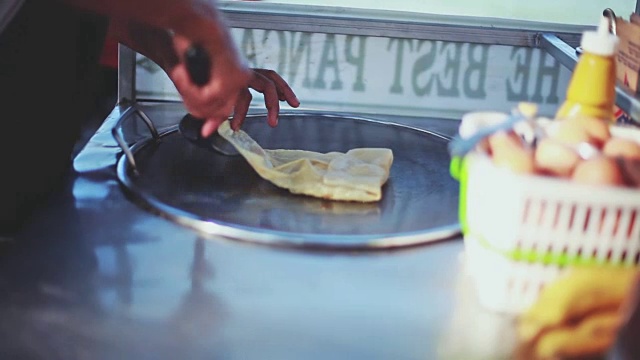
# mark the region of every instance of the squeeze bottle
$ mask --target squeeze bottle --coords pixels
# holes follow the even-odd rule
[[[581,40],[581,45],[583,52],[580,56],[570,81],[567,91],[567,98],[556,114],[556,119],[563,119],[575,117],[591,117],[613,122],[615,120],[614,115],[616,75],[616,63],[615,56],[617,52],[619,40],[617,36],[609,33],[609,21],[607,17],[602,16],[596,31],[584,31]]]

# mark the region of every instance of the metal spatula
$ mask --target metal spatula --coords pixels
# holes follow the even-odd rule
[[[212,151],[219,154],[227,156],[236,156],[240,155],[233,145],[232,145],[216,132],[204,139],[201,134],[201,129],[205,122],[201,119],[197,118],[190,114],[186,114],[181,120],[179,124],[179,130],[184,137],[192,143],[198,146]]]

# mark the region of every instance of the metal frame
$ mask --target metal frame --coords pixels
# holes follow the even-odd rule
[[[578,45],[580,33],[585,27],[577,26],[490,18],[410,13],[406,12],[356,9],[340,10],[333,8],[326,10],[311,6],[298,6],[275,4],[261,4],[271,6],[253,6],[249,9],[238,4],[228,4],[223,7],[228,25],[237,28],[251,28],[290,31],[328,33],[426,40],[460,42],[471,42],[485,44],[520,46],[535,46],[535,35],[540,32],[553,32],[561,35],[567,42]]]
[[[569,45],[578,46],[583,26],[555,24],[488,18],[455,16],[389,11],[339,8],[250,2],[250,3],[235,2],[219,4],[229,27],[240,28],[267,29],[271,30],[328,33],[340,34],[457,42],[468,42],[497,45],[538,47],[540,34],[544,32],[555,34]],[[118,97],[121,103],[136,103],[135,83],[136,53],[125,46],[119,45],[119,74]]]
[[[119,44],[118,49],[118,103],[121,104],[131,102],[135,102],[136,98],[136,86],[135,82],[136,78],[136,52],[122,44]]]
[[[578,55],[575,48],[569,45],[558,37],[557,35],[547,33],[545,34],[540,34],[538,40],[538,46],[546,51],[567,68],[572,71],[577,63]]]
[[[573,70],[577,61],[576,50],[584,27],[498,19],[465,17],[354,9],[349,10],[310,6],[295,6],[279,4],[266,4],[252,3],[251,7],[240,3],[226,3],[221,5],[229,26],[237,28],[250,28],[286,31],[297,31],[400,38],[407,38],[439,41],[468,42],[513,46],[525,46],[542,48],[554,57],[564,66]],[[136,53],[123,45],[119,45],[118,99],[120,105],[136,104]],[[616,104],[634,119],[640,119],[640,100],[620,82],[616,88]],[[635,9],[636,13],[640,13],[640,0],[637,0]]]
[[[130,147],[121,134],[122,123],[130,116],[135,113],[142,119],[149,130],[152,136],[153,141],[158,142],[160,139],[160,135],[152,120],[134,103],[123,111],[118,120],[112,129],[112,135],[117,143],[123,151],[124,156],[129,164],[133,172],[137,173],[138,171],[134,155]]]
[[[328,33],[399,38],[407,38],[439,41],[468,42],[499,45],[539,47],[547,51],[572,71],[578,58],[574,48],[578,46],[584,27],[577,26],[487,18],[452,16],[410,13],[406,12],[354,9],[339,8],[265,3],[228,3],[219,4],[230,27]],[[123,45],[119,45],[118,104],[131,104],[136,102],[136,53]],[[640,118],[640,101],[627,89],[619,84],[616,89],[616,103],[634,119]],[[636,1],[635,13],[640,13],[640,0]]]

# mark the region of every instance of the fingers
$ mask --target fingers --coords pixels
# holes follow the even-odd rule
[[[284,79],[273,70],[259,69],[254,69],[254,75],[249,84],[250,87],[259,92],[263,93],[265,105],[267,109],[267,121],[269,125],[273,127],[277,126],[280,107],[279,101],[286,101],[291,107],[298,107],[300,103],[293,91]]]
[[[229,115],[233,106],[229,106],[229,103],[234,103],[237,95],[238,90],[247,86],[229,86],[231,92],[224,92],[219,89],[220,85],[209,83],[201,87],[193,83],[184,64],[177,64],[171,71],[169,75],[176,88],[182,97],[186,107],[196,116],[203,117],[207,117],[212,116],[216,113],[228,112],[224,115]],[[233,91],[234,87],[237,90]]]
[[[173,42],[174,48],[177,53],[180,60],[182,63],[184,60],[184,55],[188,49],[192,44],[192,42],[187,38],[179,34],[175,34],[173,37]]]
[[[254,75],[249,84],[250,87],[259,92],[263,93],[265,105],[267,109],[267,121],[270,126],[275,127],[278,121],[278,116],[280,108],[278,90],[275,83],[259,72],[254,72]]]
[[[211,64],[209,81],[201,86],[194,84],[185,64],[185,53],[194,44],[191,40],[176,33],[173,37],[174,48],[180,60],[178,64],[168,71],[168,74],[182,98],[186,109],[195,117],[207,119],[202,129],[201,136],[209,136],[215,131],[222,121],[228,118],[233,111],[241,91],[248,91],[249,81],[254,74],[239,59],[233,47],[224,47],[219,44],[211,44],[204,42],[200,44],[209,55]],[[241,109],[235,122],[239,127],[247,112]],[[242,101],[239,110],[244,106]]]
[[[231,100],[226,104],[222,106],[211,107],[207,110],[205,110],[205,114],[209,114],[207,115],[201,116],[195,115],[202,118],[206,118],[205,123],[202,128],[201,134],[204,138],[208,137],[215,132],[222,122],[227,120],[233,109],[235,102],[235,97],[234,100]],[[240,123],[244,120],[245,115],[246,117],[246,110],[245,113],[242,117]]]
[[[272,81],[276,88],[278,95],[278,99],[281,101],[285,101],[291,106],[295,108],[299,106],[300,103],[291,87],[288,84],[278,73],[272,70],[262,69],[254,69],[254,73],[257,73]]]
[[[222,117],[224,118],[210,118],[206,120],[202,127],[201,131],[201,135],[204,139],[210,136],[217,130],[221,123],[225,121],[227,117]]]
[[[244,89],[240,94],[237,101],[234,109],[234,113],[233,118],[231,122],[231,128],[235,131],[240,129],[246,117],[252,99],[252,95],[249,89]]]

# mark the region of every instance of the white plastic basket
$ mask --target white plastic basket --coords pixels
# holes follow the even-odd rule
[[[481,153],[472,153],[465,157],[461,180],[461,221],[463,228],[468,269],[474,281],[480,302],[484,307],[497,311],[509,313],[519,313],[534,303],[544,285],[558,277],[567,267],[575,265],[597,265],[636,266],[640,260],[640,190],[622,187],[583,185],[564,179],[532,175],[519,175],[494,165],[488,155]],[[630,137],[635,136],[637,130],[616,129],[613,134]]]

